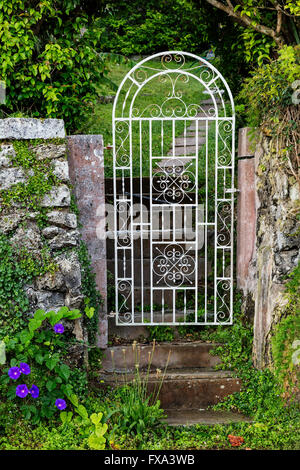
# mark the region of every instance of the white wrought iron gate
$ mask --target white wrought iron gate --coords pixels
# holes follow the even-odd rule
[[[126,325],[225,324],[232,324],[233,252],[234,142],[234,106],[231,92],[222,75],[209,62],[193,54],[176,51],[154,54],[133,67],[121,83],[114,103],[113,116],[115,258],[116,324]]]

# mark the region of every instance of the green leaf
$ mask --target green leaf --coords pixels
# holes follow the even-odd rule
[[[86,409],[83,405],[79,405],[76,409],[76,412],[84,419],[88,419],[88,414]]]
[[[19,336],[21,343],[26,344],[24,343],[30,342],[33,337],[33,333],[26,329],[25,329],[20,332]]]
[[[72,404],[76,407],[78,407],[79,403],[79,401],[77,395],[73,394],[72,394],[68,397]]]
[[[97,437],[101,437],[102,436],[107,432],[108,426],[105,422],[104,424],[98,423],[100,424],[95,425],[95,433]]]
[[[96,414],[98,413],[93,413],[90,417],[91,420],[93,424],[98,425],[96,424],[100,423],[101,419],[102,419],[103,413],[99,412],[101,413]]]
[[[38,353],[35,357],[36,362],[41,365],[43,364],[44,360],[44,358],[42,354],[40,353]]]
[[[59,357],[57,356],[52,356],[51,358],[47,359],[45,363],[49,370],[53,370],[54,368],[57,364],[59,360]]]
[[[91,449],[99,450],[103,450],[105,448],[105,444],[106,440],[103,436],[98,437],[97,435],[93,433],[89,436],[88,440],[88,444]]]
[[[66,382],[69,379],[70,375],[70,369],[66,364],[62,364],[59,369],[59,374]]]
[[[55,389],[57,385],[55,381],[51,380],[48,380],[46,384],[46,387],[49,392],[51,392]]]
[[[95,312],[95,308],[93,307],[86,307],[85,310],[85,314],[86,314],[88,318],[92,318],[93,317]]]
[[[5,344],[3,340],[1,340],[0,343],[0,364],[2,365],[6,363],[6,348]]]

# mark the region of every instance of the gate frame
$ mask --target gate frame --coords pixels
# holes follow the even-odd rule
[[[236,190],[234,185],[235,149],[235,114],[233,98],[230,88],[222,75],[214,66],[204,59],[194,54],[183,51],[165,51],[150,56],[142,60],[131,69],[124,77],[119,87],[114,101],[112,117],[113,135],[113,164],[114,186],[114,209],[115,266],[116,310],[116,324],[122,326],[130,326],[153,325],[170,326],[187,324],[192,325],[232,325],[233,295],[233,258],[234,194]],[[140,123],[143,118],[133,116],[133,108],[136,98],[144,86],[156,77],[162,75],[166,75],[171,72],[182,74],[196,79],[207,91],[213,103],[216,115],[212,117],[200,118],[190,116],[186,117],[186,121],[196,121],[196,144],[195,161],[198,162],[198,124],[200,120],[206,122],[206,139],[208,130],[208,121],[213,121],[216,127],[215,136],[216,147],[215,154],[215,189],[214,193],[215,199],[214,222],[210,224],[215,226],[214,259],[214,321],[196,322],[153,322],[153,306],[151,289],[151,322],[146,324],[143,320],[139,322],[134,322],[134,269],[133,246],[133,232],[132,223],[133,219],[132,156],[132,142],[131,138],[132,122],[138,120]],[[125,320],[120,320],[118,309],[118,298],[120,279],[118,275],[117,236],[118,232],[117,227],[117,207],[118,203],[117,196],[116,175],[117,169],[116,124],[123,121],[128,123],[128,133],[130,144],[129,166],[131,182],[130,197],[129,201],[130,205],[131,233],[131,298],[131,312],[126,312],[124,316]],[[204,70],[209,69],[213,77],[209,82],[205,82],[198,77],[187,72],[180,68],[162,70],[140,83],[133,78],[134,73],[147,62],[160,57],[184,57],[199,62],[199,67],[205,66]],[[224,249],[230,249],[230,276],[217,277],[218,255],[218,248],[222,248],[217,241],[219,235],[218,228],[218,217],[219,213],[217,207],[220,202],[229,203],[231,207],[230,224],[230,246],[223,246],[223,275],[225,271]],[[230,154],[230,165],[219,166],[219,125],[223,120],[225,124],[231,123],[230,133],[231,137]],[[223,287],[228,281],[230,291],[229,314],[229,319],[225,321],[217,321],[218,314],[222,319],[223,311],[217,312],[218,283],[223,281]],[[122,89],[128,78],[132,82],[131,86],[136,85],[137,89],[131,100],[129,115],[125,118],[123,114],[131,87],[125,96],[123,103],[122,116],[116,117],[116,111]],[[218,198],[218,172],[219,168],[224,168],[224,179],[226,170],[230,168],[231,188],[224,187],[224,199]],[[231,107],[231,116],[226,116],[226,109],[221,90],[217,88],[218,96],[215,89],[209,89],[217,80],[221,81],[226,90]],[[220,98],[225,114],[223,118],[218,115],[219,108],[215,99],[215,95]],[[195,281],[195,297],[197,296],[198,286],[198,272]],[[150,163],[152,158],[152,141],[150,132]],[[205,303],[205,318],[207,321],[207,297]],[[157,120],[172,119],[172,117],[157,117]],[[199,254],[196,254],[196,269],[198,269],[198,262]],[[152,204],[150,210],[151,217],[150,228],[151,234],[152,214]],[[150,236],[151,258],[152,264],[152,240]],[[150,122],[156,118],[148,117],[144,119]],[[174,120],[184,120],[182,117],[173,117]],[[195,316],[198,303],[196,298],[195,305]],[[230,193],[230,198],[225,198],[226,193]],[[195,204],[198,208],[198,196]],[[198,240],[198,228],[195,233]],[[223,307],[225,299],[221,299]],[[207,218],[204,226],[208,225]],[[151,286],[152,288],[152,273],[151,275]],[[197,172],[199,166],[196,164]],[[122,305],[126,303],[125,299]],[[152,169],[150,177],[152,177]],[[143,229],[141,226],[141,234]],[[196,178],[198,179],[198,172]]]

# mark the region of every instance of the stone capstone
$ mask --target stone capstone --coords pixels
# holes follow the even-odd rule
[[[64,121],[61,119],[45,119],[23,118],[8,118],[4,119],[0,119],[0,139],[38,139],[40,138],[45,139],[64,138],[65,134]]]

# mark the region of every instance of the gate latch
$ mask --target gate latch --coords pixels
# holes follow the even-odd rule
[[[240,192],[240,190],[236,188],[231,188],[229,189],[225,189],[225,193],[236,193]]]

